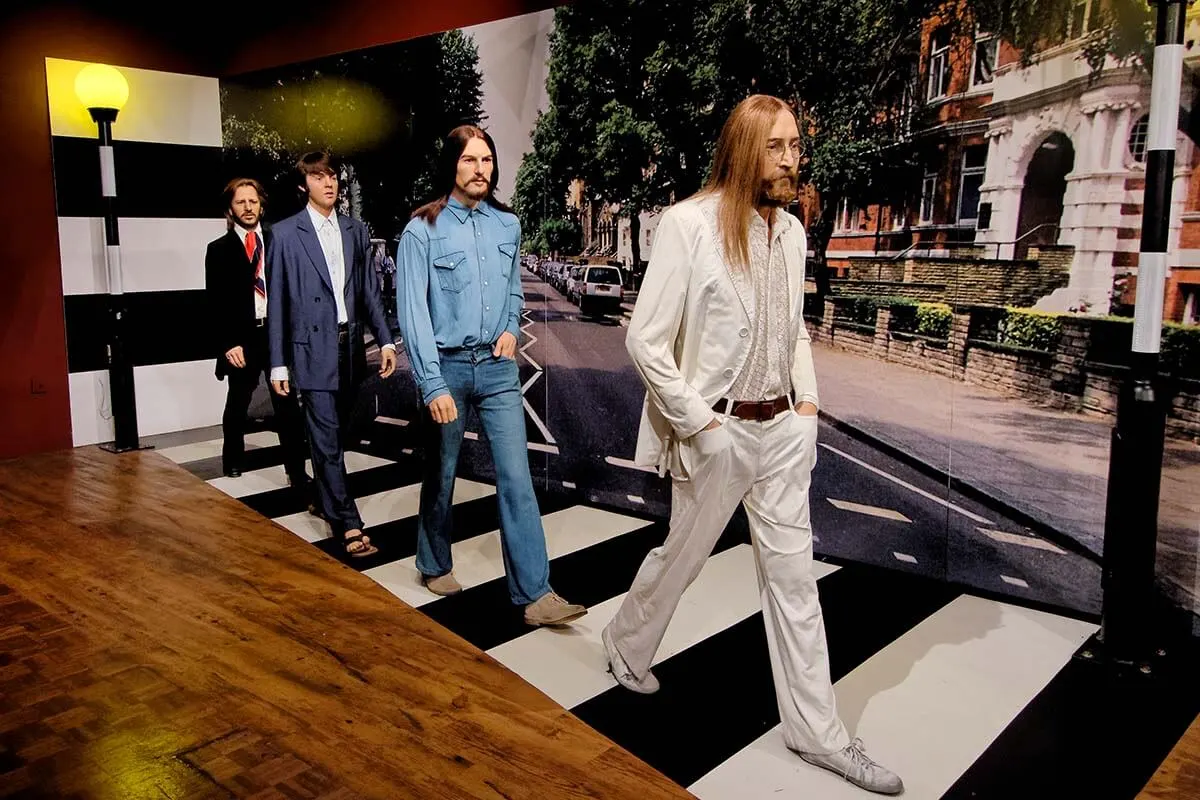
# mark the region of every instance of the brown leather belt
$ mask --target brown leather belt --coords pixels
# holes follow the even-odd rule
[[[722,398],[712,407],[716,413],[723,414],[727,413],[740,419],[764,422],[770,420],[790,407],[790,401],[787,395],[772,400],[758,401],[731,401],[726,398]]]

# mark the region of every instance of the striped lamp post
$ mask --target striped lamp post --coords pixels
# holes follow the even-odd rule
[[[106,450],[117,453],[139,449],[139,442],[133,366],[125,346],[125,324],[126,310],[123,292],[112,133],[112,125],[128,98],[128,85],[123,75],[115,68],[100,64],[89,64],[76,75],[75,90],[79,99],[97,125],[104,215],[104,229],[109,301],[107,356],[109,372],[111,410],[114,423],[115,442],[99,445]]]
[[[1165,402],[1158,375],[1175,151],[1179,117],[1187,0],[1157,0],[1157,17],[1146,162],[1146,176],[1130,370],[1121,394],[1112,439],[1107,497],[1103,562],[1103,621],[1099,639],[1108,658],[1120,664],[1134,665],[1149,673],[1155,626],[1163,622],[1154,616],[1154,589],[1158,512],[1165,430]]]

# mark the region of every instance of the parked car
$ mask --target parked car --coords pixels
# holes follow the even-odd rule
[[[578,304],[580,295],[580,289],[582,282],[582,278],[586,267],[578,266],[573,266],[568,272],[565,285],[565,291],[567,298],[570,302]]]
[[[624,294],[621,269],[610,266],[590,266],[584,268],[576,287],[582,316],[594,316],[620,313]]]

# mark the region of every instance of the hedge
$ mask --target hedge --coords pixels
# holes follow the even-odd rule
[[[948,340],[952,323],[952,311],[948,304],[923,302],[917,305],[916,316],[916,333],[923,336]]]
[[[1057,345],[1062,329],[1061,314],[1009,307],[1006,315],[1000,324],[999,341],[1003,344],[1050,352]]]

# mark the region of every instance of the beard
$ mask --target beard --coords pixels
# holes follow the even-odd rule
[[[778,170],[775,174],[762,180],[759,196],[759,205],[767,207],[784,207],[796,201],[798,194],[798,174],[796,170]]]
[[[485,199],[489,192],[490,184],[486,182],[478,182],[472,181],[462,188],[464,194],[469,198],[476,201]]]

